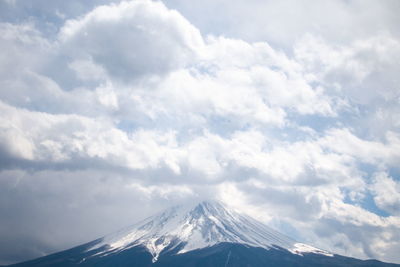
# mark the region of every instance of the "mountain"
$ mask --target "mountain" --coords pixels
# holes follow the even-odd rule
[[[28,266],[133,266],[200,266],[285,266],[400,266],[372,260],[365,261],[333,254],[293,240],[250,217],[235,212],[214,201],[207,201],[194,205],[180,206],[174,207],[115,233],[74,248],[30,261],[13,265],[17,267]]]

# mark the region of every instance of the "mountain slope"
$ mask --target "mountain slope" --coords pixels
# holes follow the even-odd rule
[[[133,267],[217,267],[221,266],[228,267],[240,266],[241,267],[275,267],[296,266],[305,267],[322,266],[383,267],[395,267],[400,265],[385,263],[373,260],[362,260],[336,255],[329,257],[322,254],[306,253],[303,255],[294,254],[284,249],[274,248],[267,250],[263,248],[250,247],[241,244],[227,243],[220,243],[213,246],[180,254],[176,254],[172,251],[161,253],[157,262],[152,262],[152,256],[145,247],[141,246],[132,247],[123,251],[102,257],[97,256],[93,253],[85,252],[86,245],[23,263],[17,264],[11,266],[18,267],[48,267],[52,266],[63,267],[69,267],[78,266],[87,267],[91,266],[102,267],[124,267],[126,266]]]
[[[27,266],[322,266],[397,266],[374,261],[363,261],[331,254],[327,252],[295,241],[277,232],[252,218],[237,213],[224,207],[216,202],[203,202],[193,206],[180,206],[172,208],[116,233],[68,250],[14,266]]]
[[[112,235],[104,237],[100,243],[90,249],[95,249],[103,247],[105,249],[98,255],[105,255],[118,252],[134,246],[141,245],[145,246],[153,256],[153,262],[157,261],[159,254],[166,249],[170,250],[178,248],[177,252],[178,254],[201,248],[208,247],[222,242],[237,243],[244,244],[255,247],[260,247],[268,249],[275,246],[287,249],[293,253],[312,252],[330,255],[330,254],[307,245],[296,242],[261,223],[249,217],[237,213],[224,207],[219,202],[202,202],[194,206],[178,206],[167,210],[155,216],[149,218],[133,226]]]

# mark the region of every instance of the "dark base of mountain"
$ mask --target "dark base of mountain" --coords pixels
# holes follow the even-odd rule
[[[15,267],[40,267],[55,266],[59,267],[80,266],[106,267],[110,266],[117,267],[123,267],[127,266],[134,267],[217,267],[221,266],[226,267],[263,267],[274,266],[285,267],[294,266],[298,267],[327,266],[364,266],[372,267],[395,266],[399,267],[400,265],[380,262],[375,260],[363,260],[337,255],[331,257],[319,254],[308,253],[302,256],[294,254],[278,247],[267,250],[262,248],[249,247],[241,244],[227,243],[223,243],[210,247],[196,250],[181,254],[177,254],[173,251],[166,252],[161,254],[156,262],[152,264],[152,256],[144,247],[138,246],[116,253],[104,256],[94,255],[103,250],[101,249],[86,252],[87,248],[91,247],[93,243],[89,243],[78,247],[33,260],[18,264],[9,265]]]

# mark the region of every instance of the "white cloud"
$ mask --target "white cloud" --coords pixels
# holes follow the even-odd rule
[[[175,149],[175,138],[173,132],[161,133],[154,131],[137,131],[132,134],[128,134],[112,126],[109,121],[89,118],[75,115],[54,115],[24,110],[19,110],[2,103],[0,107],[3,126],[2,146],[23,158],[38,161],[73,161],[74,165],[82,159],[99,159],[108,164],[137,169],[153,167],[158,167],[160,163],[165,161],[174,171],[180,172],[175,162],[179,154]]]
[[[97,88],[96,89],[96,93],[98,97],[98,101],[103,105],[106,107],[110,108],[113,110],[117,110],[118,108],[118,98],[112,85],[113,84],[106,84],[105,86],[101,86]]]
[[[19,74],[19,72],[28,70],[32,68],[37,68],[41,66],[42,61],[41,57],[46,53],[51,44],[31,23],[17,24],[2,22],[0,25],[0,45],[1,49],[8,52],[0,54],[0,75],[2,82],[11,76]]]
[[[321,145],[343,155],[347,155],[358,159],[363,162],[373,164],[379,167],[391,166],[395,167],[400,159],[400,138],[398,134],[393,132],[387,132],[384,142],[364,140],[356,136],[349,131],[349,129],[331,129],[328,133],[325,138],[321,139]]]
[[[74,70],[78,78],[84,81],[87,80],[95,80],[95,81],[99,80],[103,80],[107,77],[104,68],[94,63],[93,61],[89,60],[75,60],[69,64],[69,67],[73,70]]]
[[[7,123],[1,123],[0,126],[1,135],[0,140],[0,144],[3,149],[12,156],[16,157],[31,160],[35,158],[33,153],[35,148],[35,144],[30,141],[23,133],[20,129],[13,127],[13,125],[7,125]]]
[[[124,81],[129,81],[144,75],[161,75],[167,73],[171,70],[184,66],[190,63],[195,55],[195,50],[203,45],[203,40],[198,30],[194,27],[176,11],[168,10],[161,2],[143,1],[124,2],[117,4],[97,7],[80,19],[68,20],[62,28],[60,34],[60,41],[67,54],[85,61],[89,60],[105,69],[107,73]]]
[[[400,185],[399,181],[396,181],[386,173],[382,172],[380,173],[376,173],[373,179],[373,182],[370,188],[374,196],[374,201],[378,207],[391,213],[396,215],[400,214]]]
[[[377,101],[377,98],[388,100],[399,98],[399,91],[397,74],[400,69],[398,62],[400,58],[400,43],[398,39],[388,34],[382,34],[380,35],[356,41],[346,46],[332,45],[326,42],[322,39],[311,35],[307,35],[295,45],[295,58],[307,69],[316,74],[318,79],[327,85],[332,84],[335,89],[341,91],[355,103],[366,104],[371,104]]]

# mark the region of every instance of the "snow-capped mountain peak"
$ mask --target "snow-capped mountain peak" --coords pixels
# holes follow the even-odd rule
[[[329,253],[295,241],[281,234],[256,220],[227,208],[220,203],[215,201],[204,201],[195,205],[190,205],[176,206],[165,211],[159,214],[148,218],[132,226],[122,230],[114,234],[106,236],[97,244],[89,249],[105,248],[97,254],[105,255],[118,252],[139,245],[146,247],[153,257],[153,262],[156,262],[161,252],[174,249],[178,254],[187,252],[193,250],[212,246],[218,243],[227,242],[244,244],[253,247],[259,247],[267,249],[274,247],[280,247],[297,254],[304,252],[330,255]]]

